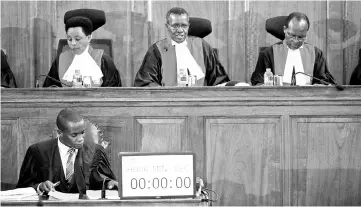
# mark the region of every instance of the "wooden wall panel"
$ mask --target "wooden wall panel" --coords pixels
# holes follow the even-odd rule
[[[136,120],[135,132],[136,134],[136,141],[137,151],[144,152],[178,152],[183,151],[184,142],[187,136],[187,120],[184,118],[167,118],[163,117],[155,118],[145,118],[137,117]]]
[[[292,196],[290,205],[361,205],[361,164],[360,160],[361,152],[361,144],[360,140],[361,130],[361,117],[352,118],[332,117],[328,118],[308,117],[291,117],[292,129],[292,138],[286,141],[294,150],[288,155],[292,164],[289,169],[292,169],[290,180],[292,182],[290,195]]]
[[[17,180],[18,176],[8,176],[14,174],[14,172],[18,172],[20,168],[18,164],[18,160],[21,159],[18,155],[19,151],[18,150],[19,135],[18,120],[16,119],[2,119],[1,122],[1,163],[2,167],[1,172],[1,190],[12,189],[16,187]]]
[[[265,118],[261,117],[247,118],[232,118],[234,117],[224,118],[210,117],[206,119],[206,150],[207,180],[209,188],[217,192],[219,196],[219,201],[214,204],[219,205],[282,205],[282,193],[281,156],[281,127],[279,118]]]
[[[184,7],[193,16],[206,18],[212,21],[213,32],[204,39],[214,47],[219,49],[220,60],[232,80],[248,81],[255,67],[258,57],[259,47],[269,46],[279,40],[265,32],[265,22],[267,18],[282,15],[287,15],[293,11],[299,11],[307,14],[311,22],[311,26],[308,35],[308,41],[321,49],[325,54],[331,72],[339,82],[345,84],[349,82],[350,76],[357,63],[360,44],[361,17],[359,12],[361,5],[361,1],[255,1],[251,0],[239,1],[230,0],[224,1],[139,1],[135,0],[121,1],[88,1],[1,1],[1,48],[5,49],[8,55],[10,65],[14,73],[19,87],[33,88],[37,75],[47,73],[56,54],[58,40],[65,37],[63,18],[66,11],[79,8],[93,8],[105,10],[107,23],[92,34],[94,38],[109,38],[113,40],[114,62],[119,71],[124,86],[133,86],[134,77],[140,66],[148,47],[168,35],[165,26],[165,13],[174,6]]]

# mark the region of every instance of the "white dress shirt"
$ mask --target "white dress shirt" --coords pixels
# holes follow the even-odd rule
[[[182,43],[178,43],[172,40],[171,41],[173,46],[175,46],[177,65],[177,74],[179,74],[179,69],[188,69],[190,74],[191,75],[195,75],[197,80],[201,79],[201,78],[205,77],[205,75],[201,68],[194,59],[188,48],[187,44],[187,40],[183,41]]]
[[[294,66],[295,68],[295,73],[300,72],[304,72],[304,69],[300,52],[300,49],[293,50],[291,49],[287,46],[288,50],[286,62],[283,77],[283,82],[287,83],[291,83],[293,68]],[[296,77],[296,84],[299,85],[305,85],[308,83],[307,78],[308,77],[302,74],[297,74]],[[302,48],[303,48],[303,46],[299,47]]]
[[[81,73],[83,77],[86,76],[91,76],[93,81],[100,84],[100,80],[103,76],[101,69],[95,61],[91,56],[88,51],[89,49],[89,44],[86,49],[82,52],[84,53],[78,55],[76,54],[73,59],[71,64],[66,72],[62,78],[62,79],[72,83],[73,79],[73,76],[75,72],[76,69],[80,69],[80,73]]]

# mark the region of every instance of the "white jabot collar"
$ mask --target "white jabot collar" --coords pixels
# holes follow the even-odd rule
[[[187,69],[188,67],[189,72],[191,75],[195,75],[197,80],[201,79],[201,78],[205,77],[205,75],[201,68],[194,59],[188,48],[187,44],[187,40],[183,41],[182,43],[178,43],[172,40],[171,41],[172,45],[175,46],[176,55],[177,63],[177,72],[179,75],[179,69]]]
[[[287,83],[291,83],[292,74],[293,70],[293,66],[295,66],[295,73],[300,72],[304,72],[304,69],[301,56],[300,49],[301,48],[302,50],[303,46],[303,44],[299,49],[293,50],[291,49],[287,46],[288,51],[287,56],[286,62],[284,70],[283,78],[283,82]],[[299,85],[306,85],[308,81],[307,80],[308,77],[302,74],[297,74],[296,77],[296,84]]]
[[[91,56],[89,53],[89,44],[84,51],[84,52],[78,55],[76,54],[73,59],[71,64],[66,72],[62,78],[64,80],[69,81],[67,82],[72,82],[74,73],[76,69],[80,69],[80,73],[84,76],[91,76],[93,81],[100,81],[100,80],[103,76],[103,74],[100,68],[95,61]]]

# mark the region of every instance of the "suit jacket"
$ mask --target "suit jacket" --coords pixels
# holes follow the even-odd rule
[[[36,189],[39,184],[40,183],[48,180],[54,183],[60,180],[60,185],[56,186],[54,190],[67,193],[76,193],[85,194],[87,189],[97,190],[101,189],[102,184],[104,177],[114,180],[116,179],[110,167],[110,164],[101,145],[94,145],[92,148],[84,144],[84,147],[78,150],[74,165],[74,175],[71,183],[67,184],[65,177],[57,142],[58,142],[58,139],[50,139],[45,141],[37,143],[29,147],[26,153],[20,172],[17,188],[26,187],[33,187]],[[89,183],[90,179],[93,183]]]

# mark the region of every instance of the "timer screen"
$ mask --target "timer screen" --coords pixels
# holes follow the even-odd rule
[[[121,156],[121,171],[120,198],[138,198],[145,197],[143,198],[162,197],[193,197],[195,193],[195,175],[194,177],[195,169],[195,157],[193,153],[175,154],[162,154],[140,153],[133,156],[129,155],[125,156]]]

